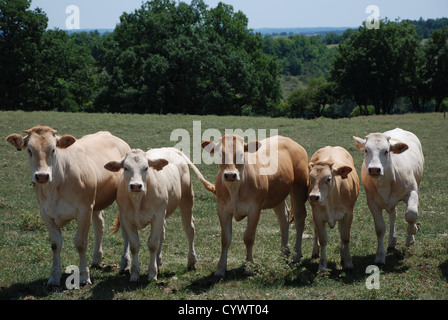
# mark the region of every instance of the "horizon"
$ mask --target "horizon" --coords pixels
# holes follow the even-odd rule
[[[304,28],[359,28],[372,12],[366,13],[367,6],[374,4],[379,10],[379,19],[387,18],[392,21],[397,19],[402,20],[436,19],[448,16],[448,0],[431,0],[421,1],[397,0],[393,1],[383,0],[345,0],[336,2],[332,0],[315,0],[311,2],[292,0],[279,0],[274,2],[266,0],[227,0],[222,2],[233,6],[235,12],[241,11],[248,17],[248,29],[281,29]],[[71,14],[65,12],[70,5],[76,5],[79,9],[79,29],[97,30],[102,29],[115,29],[123,12],[133,12],[142,6],[143,0],[129,0],[125,2],[116,0],[57,0],[32,0],[30,9],[40,8],[48,15],[48,29],[58,28],[67,31],[66,21]],[[215,8],[220,0],[203,0],[209,8]],[[186,4],[191,4],[191,0],[183,0]]]

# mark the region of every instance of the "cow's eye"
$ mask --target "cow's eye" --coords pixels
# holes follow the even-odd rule
[[[331,181],[331,177],[329,177],[326,179],[326,183],[330,183]]]
[[[28,153],[30,157],[32,157],[32,153],[30,149],[28,149]]]
[[[126,167],[124,167],[124,171],[128,171],[130,170]]]
[[[367,155],[368,154],[368,150],[365,149],[365,154]]]
[[[57,149],[53,148],[51,154],[54,155],[55,154],[55,150]]]
[[[149,167],[145,167],[144,170],[146,172],[147,172]]]
[[[384,154],[386,157],[389,153],[390,152],[386,150],[384,153]]]

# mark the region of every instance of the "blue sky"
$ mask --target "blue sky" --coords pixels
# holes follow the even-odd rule
[[[365,12],[368,5],[376,5],[379,9],[381,18],[386,17],[394,21],[396,18],[417,20],[421,17],[425,19],[434,18],[448,17],[448,0],[317,0],[225,0],[221,2],[232,5],[235,11],[241,10],[249,19],[249,28],[316,27],[357,27],[370,15]],[[80,29],[96,29],[100,28],[113,29],[118,22],[122,12],[131,12],[141,6],[143,0],[33,0],[31,8],[41,7],[46,13],[49,19],[49,29],[55,28],[66,29],[66,19],[70,15],[66,13],[66,8],[70,5],[75,5],[79,7],[80,15]],[[220,0],[204,0],[209,7],[216,7]],[[191,0],[185,0],[182,2],[191,3]]]

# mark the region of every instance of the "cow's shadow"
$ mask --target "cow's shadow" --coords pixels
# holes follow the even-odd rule
[[[267,281],[263,284],[266,286],[272,285],[274,286],[278,285],[279,281],[283,281],[283,285],[291,287],[305,287],[310,286],[320,277],[325,277],[331,280],[349,284],[366,281],[369,274],[366,273],[366,268],[374,263],[375,254],[369,254],[367,255],[353,255],[352,258],[354,266],[354,270],[345,270],[334,261],[327,261],[327,270],[323,272],[319,272],[319,259],[303,258],[301,262],[295,266],[291,267],[290,275],[283,280]],[[217,277],[212,273],[194,281],[184,288],[198,295],[213,289],[216,284],[220,282],[229,282],[247,279],[254,276],[245,272],[245,265],[236,268],[227,270],[225,278]],[[403,264],[405,254],[403,250],[392,250],[387,253],[386,261],[386,265],[378,266],[382,273],[405,273],[409,268]]]

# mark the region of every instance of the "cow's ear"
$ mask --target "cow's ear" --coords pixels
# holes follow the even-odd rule
[[[119,162],[115,161],[111,161],[104,166],[104,168],[112,172],[117,172],[121,170],[124,166],[124,162],[123,160]]]
[[[311,161],[308,166],[310,172],[313,168],[314,166],[314,165],[313,161],[312,163]]]
[[[27,140],[27,139],[18,134],[12,134],[6,138],[6,141],[10,143],[12,145],[19,151],[21,151],[25,146],[26,148]]]
[[[76,140],[73,136],[69,135],[65,135],[63,136],[58,138],[57,140],[57,144],[56,146],[63,149],[67,148],[76,142]]]
[[[353,138],[356,144],[356,148],[360,150],[364,149],[366,142],[366,140],[364,139],[362,139],[358,137],[353,136]]]
[[[158,171],[162,170],[165,166],[169,164],[169,162],[165,159],[156,159],[154,160],[148,159],[148,164],[151,168],[152,167]]]
[[[244,147],[244,151],[246,152],[253,153],[257,151],[262,145],[259,141],[252,141],[248,143],[245,143]]]
[[[214,142],[208,141],[203,141],[201,145],[203,149],[211,154],[214,154],[216,145]]]
[[[392,144],[390,146],[390,151],[396,154],[399,154],[405,151],[409,148],[407,144],[400,142],[396,142],[398,143]]]
[[[344,179],[348,178],[348,175],[351,171],[352,173],[352,168],[347,166],[342,166],[344,167],[339,167],[339,168],[335,170],[336,175],[340,175],[342,179]]]

